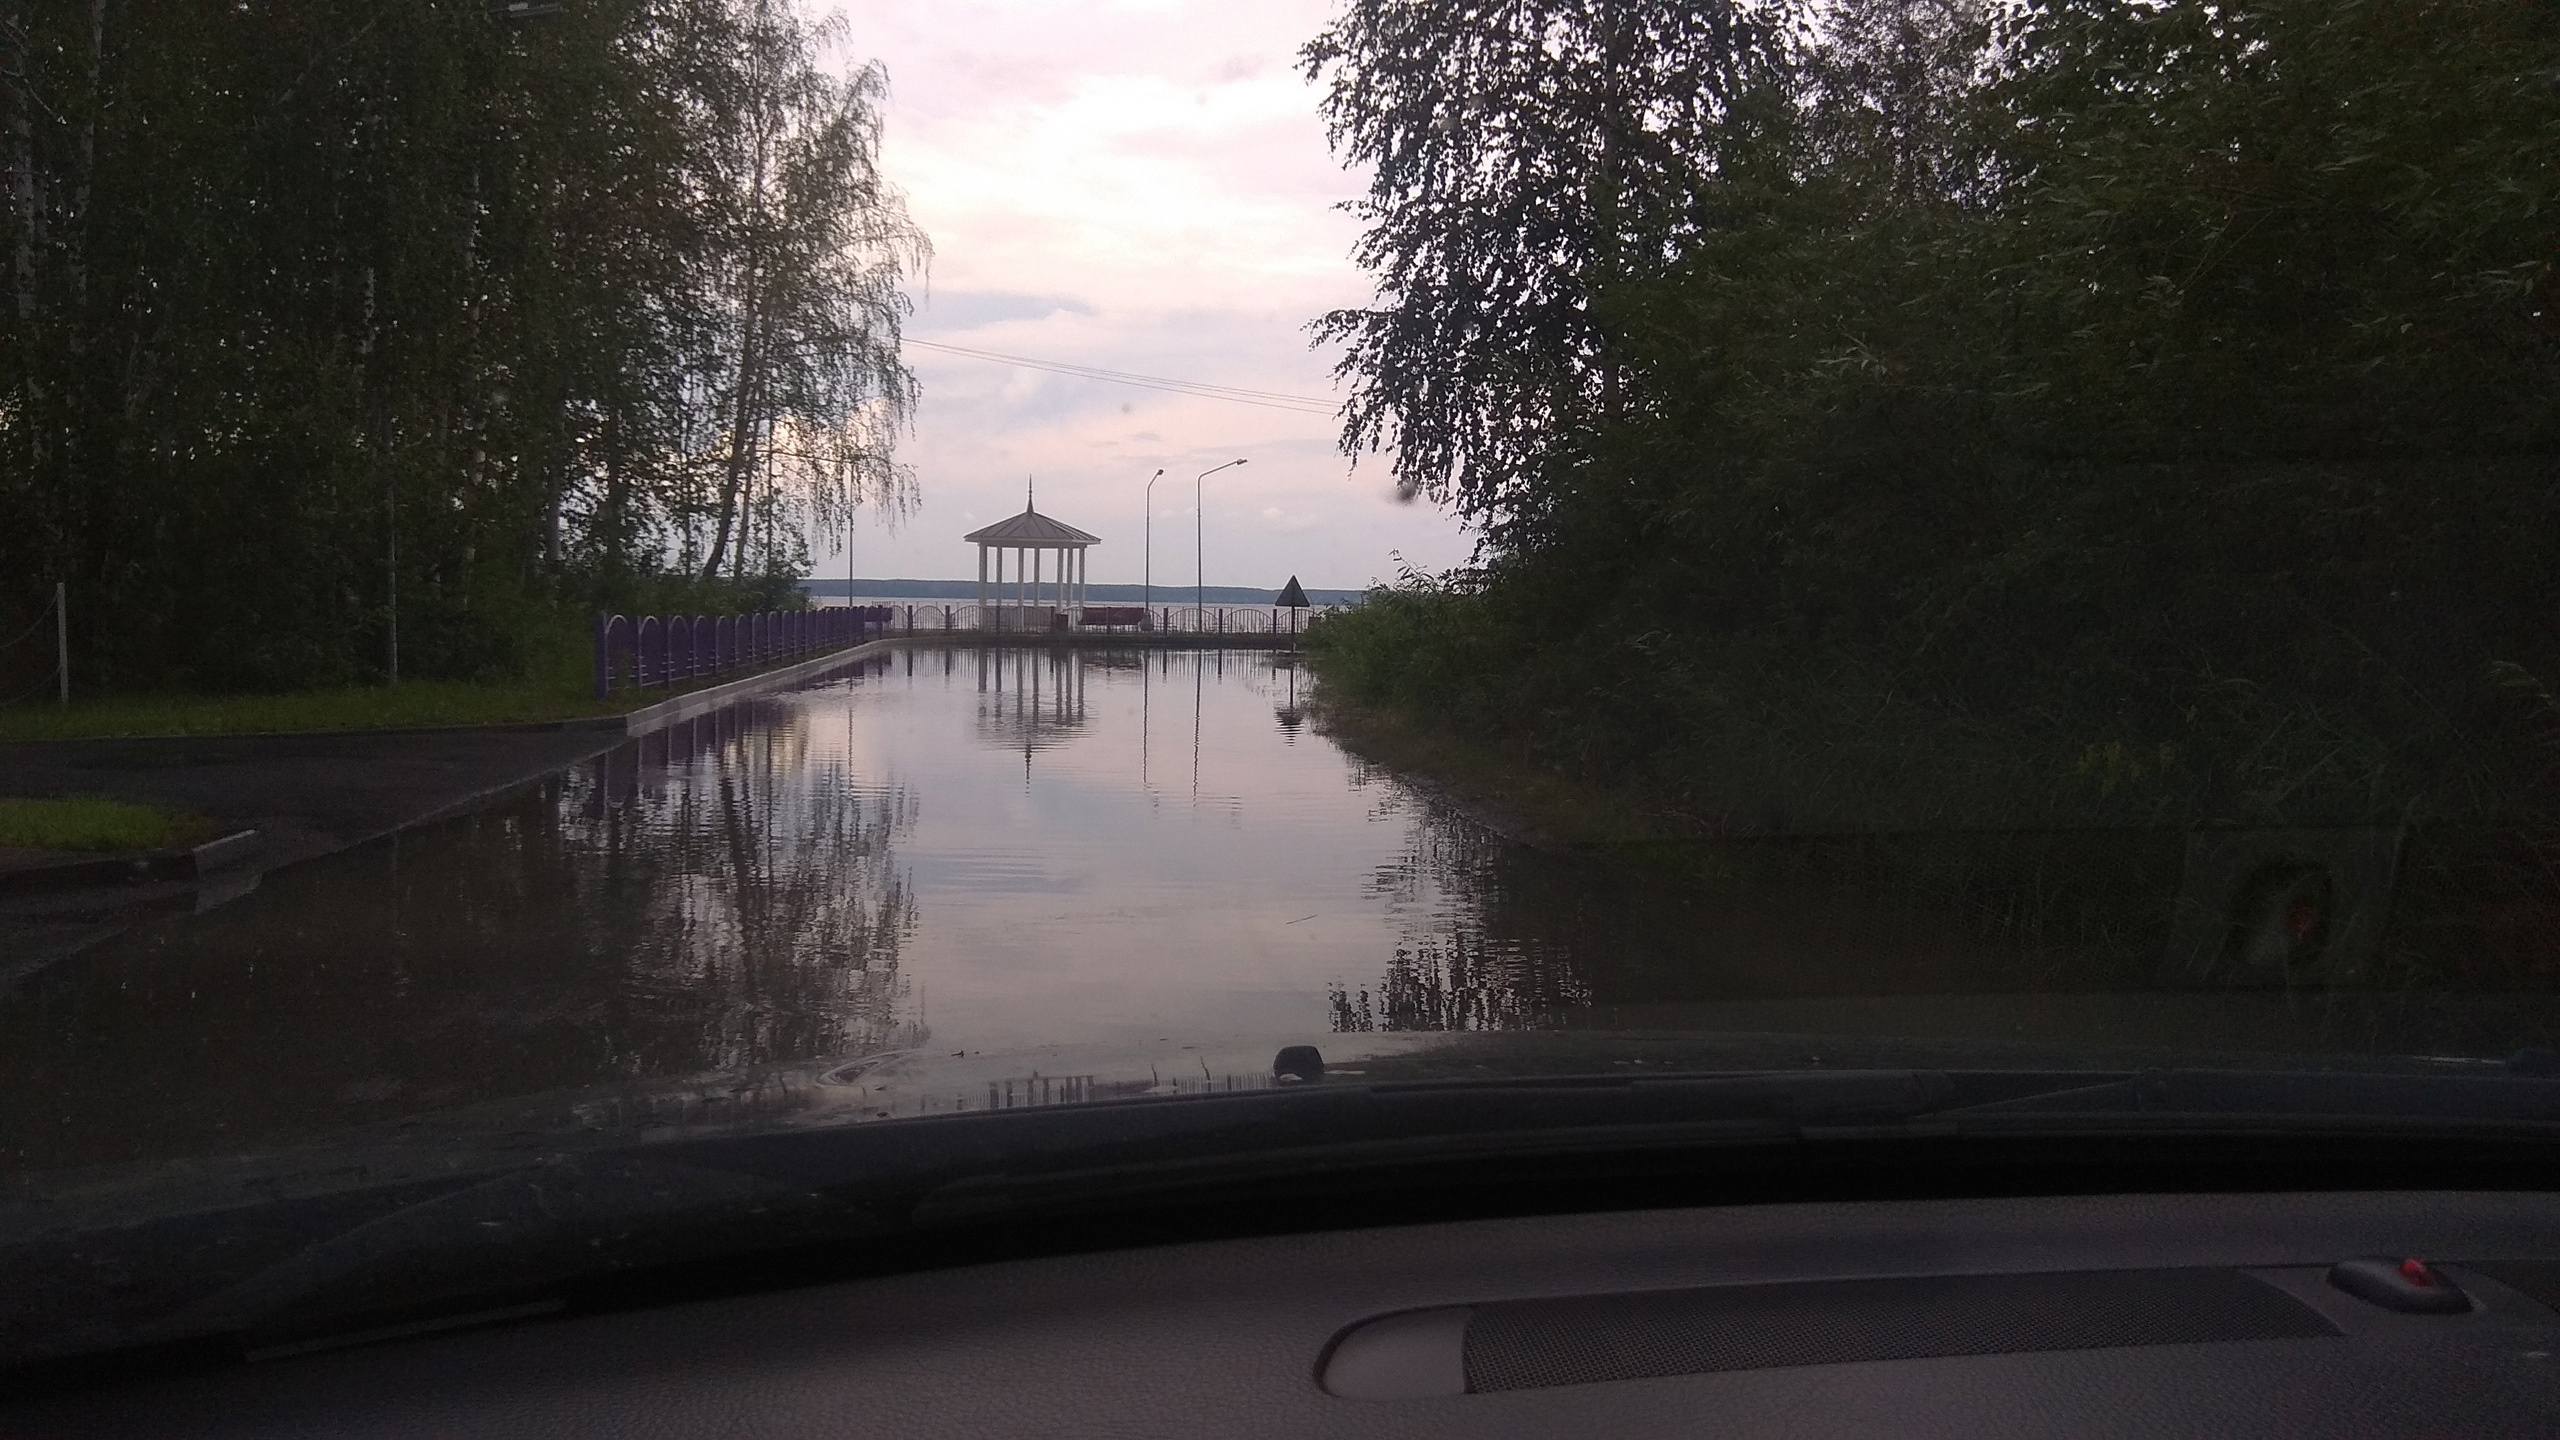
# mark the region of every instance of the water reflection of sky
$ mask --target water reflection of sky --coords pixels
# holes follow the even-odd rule
[[[842,755],[846,774],[921,797],[915,822],[896,838],[918,918],[901,956],[902,977],[937,1044],[970,1048],[1181,1033],[1327,1029],[1337,988],[1370,984],[1443,899],[1427,877],[1393,895],[1379,892],[1379,872],[1411,868],[1418,805],[1305,727],[1293,702],[1298,676],[1266,654],[1034,651],[910,652],[883,673],[849,678],[794,698],[811,755]]]

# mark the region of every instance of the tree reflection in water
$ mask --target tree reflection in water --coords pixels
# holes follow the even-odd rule
[[[1375,814],[1404,810],[1411,816],[1410,845],[1396,860],[1375,870],[1364,888],[1405,930],[1376,989],[1330,986],[1331,1025],[1335,1031],[1516,1030],[1550,1025],[1590,1003],[1590,994],[1567,949],[1536,936],[1502,935],[1486,926],[1506,888],[1503,866],[1517,846],[1461,814],[1397,785],[1381,786]],[[1354,786],[1369,788],[1370,775],[1355,771]]]
[[[1585,1023],[1627,1007],[1880,996],[2059,993],[2141,989],[2163,946],[2184,837],[2180,831],[2028,831],[1796,836],[1540,849],[1506,838],[1439,798],[1407,798],[1399,786],[1358,783],[1383,795],[1373,815],[1411,809],[1411,838],[1402,856],[1373,874],[1368,888],[1406,930],[1374,990],[1334,987],[1331,1019],[1338,1030],[1522,1029]]]
[[[899,973],[899,953],[918,923],[917,905],[893,846],[920,814],[915,794],[900,785],[868,785],[848,772],[844,756],[813,754],[806,713],[780,706],[768,715],[743,707],[641,740],[572,778],[561,809],[572,851],[591,857],[599,903],[587,907],[595,952],[618,957],[627,1008],[615,1067],[631,1075],[743,1070],[766,1064],[915,1044],[924,1039]]]
[[[2397,838],[2400,877],[2366,900],[2386,917],[2366,969],[2338,976],[2199,979],[2169,963],[2180,907],[2203,905],[2210,937],[2220,894],[2192,861],[2197,845],[2235,832],[2158,828],[1889,831],[1636,841],[1553,850],[1506,839],[1447,802],[1358,776],[1376,819],[1405,818],[1410,826],[1402,854],[1374,871],[1366,888],[1401,931],[1374,986],[1331,985],[1331,1022],[1336,1031],[1793,1027],[2087,1048],[2128,1056],[2254,1051],[2497,1055],[2519,1043],[2560,1044],[2550,908],[2518,871],[2530,854],[2505,837],[2416,828]]]
[[[824,708],[756,703],[633,741],[479,812],[427,825],[269,875],[260,889],[212,912],[144,923],[0,997],[0,1171],[201,1153],[318,1136],[355,1124],[554,1091],[713,1074],[753,1078],[760,1067],[914,1045],[925,1037],[899,969],[919,916],[898,846],[920,815],[913,792],[854,772],[827,743]]]

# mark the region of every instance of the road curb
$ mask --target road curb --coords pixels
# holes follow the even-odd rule
[[[63,861],[0,872],[0,896],[48,894],[106,886],[185,882],[242,862],[262,847],[265,838],[257,829],[244,829],[197,846],[154,851],[141,854]]]
[[[620,718],[622,733],[631,736],[645,735],[766,692],[791,687],[815,677],[893,650],[906,637],[886,637],[855,644],[786,666],[687,693],[624,713]]]

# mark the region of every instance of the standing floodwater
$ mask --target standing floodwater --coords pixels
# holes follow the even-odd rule
[[[927,1047],[935,1052],[1351,1030],[1652,1029],[1777,1036],[1848,1033],[2081,1047],[2487,1049],[2548,1042],[2548,984],[2424,975],[2434,999],[2382,984],[2350,996],[2154,990],[2188,838],[2175,832],[2035,832],[1820,838],[1555,853],[1510,843],[1346,753],[1308,720],[1304,680],[1286,655],[1154,650],[913,648],[622,746],[492,808],[269,875],[259,890],[207,913],[152,920],[0,995],[0,1169],[226,1152],[322,1135],[345,1126],[520,1097]],[[2423,900],[2424,864],[2404,863],[2396,924],[2415,935],[2460,907]]]
[[[12,1168],[204,1151],[315,1133],[339,1124],[602,1083],[723,1071],[924,1043],[951,1050],[1181,1034],[1325,1030],[1341,994],[1375,986],[1387,960],[1462,921],[1419,855],[1425,807],[1312,730],[1289,658],[1262,653],[915,649],[625,745],[494,808],[269,875],[259,891],[209,913],[150,922],[0,996],[0,1128]]]

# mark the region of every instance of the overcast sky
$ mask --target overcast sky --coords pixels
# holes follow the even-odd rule
[[[1333,0],[1085,0],[848,0],[844,57],[884,61],[891,77],[884,162],[936,249],[908,336],[970,348],[1338,402],[1330,351],[1311,351],[1305,323],[1328,308],[1363,303],[1370,286],[1348,257],[1358,228],[1333,205],[1360,192],[1361,180],[1336,165],[1294,54],[1329,18]],[[1188,584],[1194,572],[1192,477],[1228,459],[1250,462],[1206,480],[1207,583],[1276,586],[1294,572],[1312,587],[1353,587],[1394,575],[1394,552],[1430,569],[1465,559],[1469,537],[1435,507],[1397,503],[1384,457],[1344,458],[1332,415],[1260,408],[989,363],[914,346],[907,353],[925,391],[914,431],[901,448],[919,476],[922,508],[892,534],[870,522],[857,537],[852,567],[862,578],[969,578],[976,556],[961,534],[1022,509],[1025,475],[1037,476],[1039,509],[1103,537],[1089,561],[1096,583],[1141,579],[1142,487],[1156,468],[1154,578]],[[845,559],[818,547],[819,574],[844,575]]]

